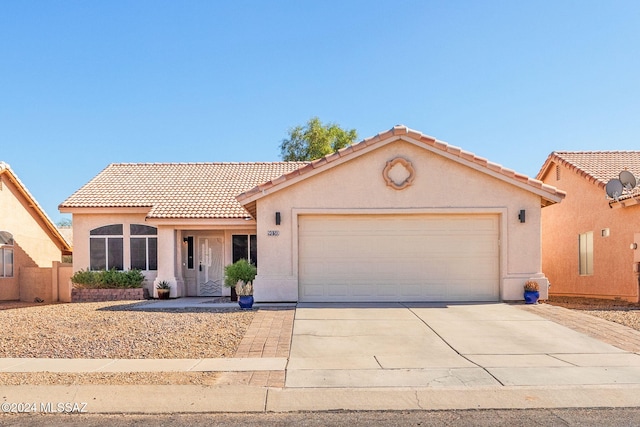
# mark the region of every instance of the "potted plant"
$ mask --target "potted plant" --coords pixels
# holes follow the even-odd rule
[[[252,283],[256,276],[257,272],[257,268],[246,260],[244,259],[240,259],[234,263],[226,266],[224,270],[225,272],[224,286],[235,289],[238,298],[239,304],[242,309],[251,309],[253,304],[253,287]]]
[[[539,296],[539,284],[535,281],[529,280],[524,283],[524,298],[526,304],[536,304],[538,300]]]
[[[168,281],[163,281],[159,282],[156,286],[157,291],[158,295],[158,299],[169,299],[170,291],[170,285]]]

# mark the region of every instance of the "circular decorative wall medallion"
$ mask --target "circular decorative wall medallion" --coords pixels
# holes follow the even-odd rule
[[[383,172],[383,176],[387,185],[396,190],[401,190],[406,188],[412,184],[415,177],[415,171],[410,161],[400,157],[394,159],[387,162]]]

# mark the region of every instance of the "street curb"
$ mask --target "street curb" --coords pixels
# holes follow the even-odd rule
[[[559,387],[514,387],[459,389],[417,388],[333,389],[282,389],[245,386],[175,386],[171,385],[115,386],[80,385],[76,386],[0,386],[2,412],[44,412],[47,408],[54,412],[70,412],[134,414],[237,412],[289,412],[345,410],[431,410],[486,409],[633,407],[640,407],[640,385]],[[30,408],[25,411],[25,404]]]

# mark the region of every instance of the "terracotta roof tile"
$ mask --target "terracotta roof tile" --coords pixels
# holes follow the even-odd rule
[[[129,163],[111,164],[61,204],[60,208],[137,207],[150,207],[149,218],[246,218],[247,212],[234,198],[239,194],[308,164],[304,162],[275,162],[273,163]]]
[[[621,171],[628,170],[640,181],[640,151],[557,151],[550,154],[537,175],[538,179],[542,178],[550,166],[554,163],[563,165],[574,171],[587,180],[595,184],[604,189],[608,181],[615,178],[618,178]],[[628,197],[640,194],[640,188],[637,187]]]

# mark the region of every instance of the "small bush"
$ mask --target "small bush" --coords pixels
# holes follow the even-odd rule
[[[234,263],[226,266],[224,269],[225,274],[224,285],[227,287],[235,287],[236,283],[240,280],[246,283],[250,283],[255,279],[257,272],[257,268],[246,260],[245,259],[241,259]]]
[[[141,288],[144,280],[144,275],[138,270],[120,271],[112,269],[99,271],[82,270],[75,272],[71,279],[75,289],[103,289],[126,288]]]

